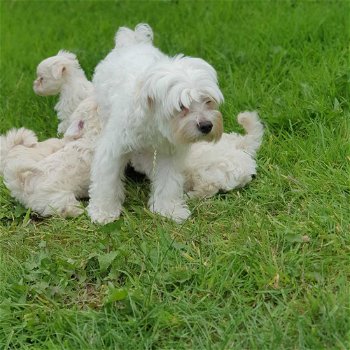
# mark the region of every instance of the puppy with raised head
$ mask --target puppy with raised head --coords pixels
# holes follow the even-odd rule
[[[42,96],[56,95],[60,94],[59,100],[54,108],[60,121],[58,128],[58,133],[65,133],[69,125],[69,118],[81,102],[86,98],[92,96],[93,90],[93,85],[86,77],[85,73],[81,67],[75,54],[65,50],[60,50],[57,55],[47,58],[40,62],[37,68],[37,77],[33,84],[33,89],[36,94]],[[152,31],[145,30],[145,27],[140,26],[134,31],[128,28],[120,28],[124,35],[116,36],[115,41],[115,47],[116,49],[142,42],[152,42],[153,38]]]
[[[81,102],[92,95],[93,91],[92,83],[87,79],[84,72],[81,68],[75,54],[64,50],[60,50],[57,55],[45,59],[37,66],[37,78],[33,84],[33,89],[36,94],[42,96],[56,95],[60,94],[59,102],[53,107],[57,113],[58,118],[60,122],[58,126],[58,133],[65,133],[69,125],[69,118]]]
[[[105,223],[112,221],[119,217],[124,199],[124,190],[123,179],[124,169],[134,152],[145,154],[145,159],[154,159],[148,156],[156,153],[156,159],[151,176],[151,193],[149,201],[150,210],[180,222],[189,217],[190,213],[184,199],[184,179],[183,172],[185,159],[192,143],[203,141],[219,141],[223,131],[222,117],[217,107],[223,100],[214,68],[202,59],[182,56],[168,57],[153,46],[151,41],[115,49],[96,67],[93,82],[101,116],[105,124],[97,145],[92,165],[90,193],[89,214],[94,222]],[[118,31],[117,38],[124,35],[125,31]],[[145,30],[151,31],[150,26],[144,25]]]

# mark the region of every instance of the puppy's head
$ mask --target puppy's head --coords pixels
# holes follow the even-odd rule
[[[143,99],[143,106],[149,109],[154,115],[160,130],[170,141],[176,144],[187,144],[199,141],[218,141],[221,137],[223,130],[222,116],[218,109],[219,104],[223,101],[223,96],[218,86],[216,73],[214,69],[202,59],[179,56],[176,57],[156,65],[147,73],[142,85],[141,92],[141,99]]]
[[[33,84],[33,89],[35,93],[42,96],[55,95],[61,92],[62,87],[66,80],[72,68],[79,68],[79,64],[77,60],[75,55],[69,52],[61,50],[56,56],[50,57],[44,60],[38,65],[37,70],[37,78]]]

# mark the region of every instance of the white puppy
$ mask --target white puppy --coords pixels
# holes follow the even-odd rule
[[[56,95],[60,94],[59,100],[54,108],[60,121],[58,128],[58,133],[65,133],[69,125],[69,118],[81,102],[88,97],[92,96],[93,92],[93,85],[86,77],[85,73],[81,67],[75,54],[61,49],[56,56],[49,57],[40,62],[37,68],[37,77],[33,84],[33,89],[36,94],[42,96]],[[128,28],[121,28],[124,35],[115,38],[115,48],[119,48],[143,42],[152,42],[154,34],[141,25],[136,27],[134,32]]]
[[[37,78],[33,84],[33,89],[35,93],[42,96],[55,95],[60,93],[60,97],[58,102],[55,107],[55,110],[60,121],[58,128],[58,133],[65,133],[69,125],[69,118],[81,102],[86,98],[92,95],[93,89],[92,83],[88,81],[83,70],[81,68],[76,56],[72,53],[62,50],[60,50],[56,56],[47,58],[40,63],[37,68]]]
[[[184,172],[185,180],[184,189],[188,196],[192,198],[206,198],[214,195],[221,191],[227,192],[233,189],[242,187],[249,183],[256,174],[256,166],[255,155],[261,144],[263,133],[263,126],[256,112],[244,112],[237,115],[238,122],[246,130],[246,135],[240,135],[234,132],[229,134],[223,133],[222,138],[216,143],[202,142],[194,143],[191,147],[185,160]],[[149,154],[147,160],[144,153],[134,153],[131,160],[132,165],[136,171],[143,173],[150,177],[152,176],[153,168],[152,160],[154,155]]]
[[[186,160],[185,173],[185,190],[190,197],[200,198],[213,196],[220,191],[226,192],[236,188],[242,187],[249,183],[256,174],[256,166],[255,155],[261,144],[263,133],[263,127],[256,112],[245,112],[239,114],[237,118],[239,123],[247,133],[246,135],[240,135],[236,133],[224,133],[220,141],[215,144],[205,142],[197,143],[193,145]]]
[[[26,157],[26,151],[18,152],[14,155],[9,152],[6,158],[3,174],[5,184],[13,196],[24,205],[43,216],[51,215],[56,213],[65,217],[79,215],[83,211],[79,206],[78,198],[87,197],[90,180],[90,167],[96,139],[101,130],[97,112],[97,106],[92,96],[82,102],[70,118],[70,126],[65,134],[65,145],[55,152],[40,160]],[[23,136],[22,145],[30,144],[34,133],[21,129],[17,132]],[[63,141],[57,139],[58,143]]]
[[[145,159],[149,159],[149,155],[157,151],[157,162],[151,177],[151,194],[149,202],[150,210],[180,222],[188,217],[190,213],[183,197],[184,178],[183,174],[184,162],[191,144],[200,141],[219,141],[223,131],[222,118],[217,106],[224,100],[217,83],[216,71],[202,59],[180,56],[170,58],[151,45],[151,41],[115,49],[97,66],[93,81],[101,116],[106,123],[96,148],[91,175],[90,200],[88,211],[93,221],[101,223],[112,221],[120,216],[124,195],[123,175],[125,166],[135,152],[145,153]],[[116,36],[122,36],[126,32],[120,31]]]

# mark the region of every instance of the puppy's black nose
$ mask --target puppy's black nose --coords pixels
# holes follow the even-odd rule
[[[199,122],[197,126],[200,131],[204,134],[208,134],[212,129],[213,125],[212,122],[208,121],[202,121],[204,122]]]

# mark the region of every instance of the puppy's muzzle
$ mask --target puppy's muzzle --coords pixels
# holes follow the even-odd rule
[[[202,121],[204,122],[200,122],[197,124],[197,128],[204,134],[206,134],[210,133],[213,127],[213,126],[212,122],[208,121]]]
[[[33,89],[35,93],[39,94],[40,92],[40,83],[38,79],[34,81],[33,84]]]

